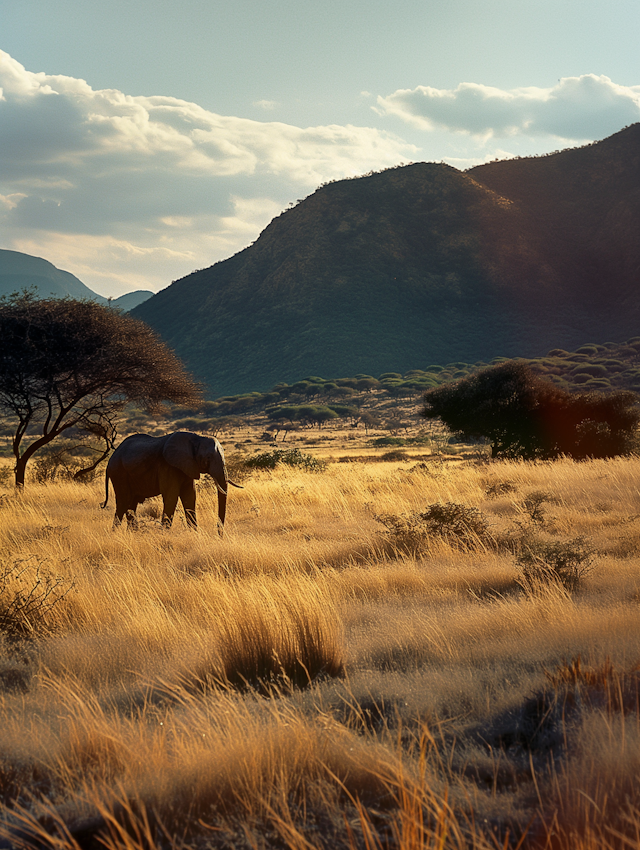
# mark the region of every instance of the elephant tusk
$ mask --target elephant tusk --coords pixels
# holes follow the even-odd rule
[[[227,483],[239,489],[243,489],[245,488],[241,485],[237,484],[230,479],[227,479]]]

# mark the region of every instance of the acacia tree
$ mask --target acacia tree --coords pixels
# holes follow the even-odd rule
[[[98,438],[103,447],[94,463],[76,474],[76,478],[94,469],[114,446],[118,415],[129,401],[135,401],[150,411],[159,409],[164,401],[195,405],[201,398],[201,391],[176,357],[146,324],[127,315],[91,302],[68,299],[37,300],[31,292],[0,299],[0,412],[16,422],[12,444],[15,461],[15,481],[17,486],[24,485],[27,464],[37,451],[71,428]]]
[[[482,370],[474,375],[430,390],[424,396],[424,407],[420,414],[427,419],[439,418],[450,430],[472,437],[490,439],[493,457],[502,456],[533,458],[537,457],[548,458],[564,454],[579,458],[592,457],[609,457],[625,453],[634,448],[636,431],[640,417],[636,396],[633,392],[620,391],[605,395],[597,393],[572,394],[537,376],[526,363],[515,361],[508,362]]]

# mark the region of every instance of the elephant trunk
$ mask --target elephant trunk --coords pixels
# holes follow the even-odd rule
[[[226,513],[227,495],[228,484],[227,483],[226,469],[223,457],[217,452],[210,464],[209,473],[214,480],[216,484],[218,492],[218,514],[221,533],[224,526]]]
[[[218,490],[218,513],[221,533],[224,526],[226,511],[227,495],[225,491]]]

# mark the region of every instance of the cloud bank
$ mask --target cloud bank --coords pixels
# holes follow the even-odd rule
[[[133,97],[116,90],[94,91],[84,80],[31,72],[0,50],[0,230],[3,246],[43,256],[106,294],[134,287],[157,289],[197,267],[205,266],[244,247],[293,198],[310,193],[320,182],[386,167],[414,157],[417,149],[388,132],[366,127],[332,125],[306,128],[275,122],[262,122],[208,112],[196,104],[168,97]]]
[[[336,124],[304,128],[280,122],[219,115],[177,98],[131,96],[115,89],[95,90],[82,79],[30,72],[5,52],[0,51],[0,246],[43,257],[72,272],[103,295],[118,295],[133,288],[161,289],[175,279],[231,255],[249,244],[289,203],[310,193],[321,183],[418,159],[445,159],[460,168],[497,156],[506,157],[529,145],[528,153],[550,149],[555,138],[570,143],[602,138],[640,119],[640,86],[620,86],[603,76],[587,75],[562,79],[553,87],[504,90],[467,82],[452,90],[418,86],[377,98],[375,127]],[[409,138],[426,146],[422,149],[385,130],[390,115],[404,120]],[[279,105],[266,99],[255,104],[267,112]],[[491,140],[509,137],[510,152]],[[373,96],[364,91],[354,102]]]
[[[451,90],[420,86],[414,89],[401,89],[385,97],[378,97],[376,111],[382,115],[393,115],[414,126],[427,131],[438,129],[474,135],[485,139],[518,135],[537,136],[550,136],[569,141],[591,140],[605,137],[627,125],[640,121],[640,86],[623,86],[615,84],[607,76],[586,75],[564,78],[551,88],[530,87],[504,90],[473,83],[463,83]]]

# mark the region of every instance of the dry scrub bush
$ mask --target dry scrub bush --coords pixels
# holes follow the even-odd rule
[[[47,566],[32,556],[22,560],[16,560],[11,564],[0,567],[0,635],[12,642],[31,637],[48,631],[52,622],[53,609],[63,601],[74,585],[73,579],[69,579],[53,574]]]
[[[547,540],[526,534],[519,543],[519,551],[516,557],[516,564],[520,572],[520,579],[524,588],[533,592],[544,585],[557,584],[571,591],[577,590],[583,579],[593,570],[594,552],[592,545],[582,535],[569,541]]]
[[[477,508],[452,502],[431,504],[423,512],[400,515],[379,515],[375,518],[387,528],[387,539],[396,551],[416,554],[425,549],[433,538],[443,539],[453,547],[464,550],[477,549],[485,546],[491,539],[488,523],[483,515]]]
[[[547,672],[544,687],[522,704],[516,728],[520,742],[538,762],[541,810],[554,813],[537,824],[538,837],[552,847],[592,848],[637,847],[640,822],[640,790],[637,783],[637,775],[640,768],[640,737],[638,727],[640,680],[637,664],[626,670],[615,665],[607,658],[597,666],[586,665],[578,655],[568,663],[565,659],[553,672]]]

